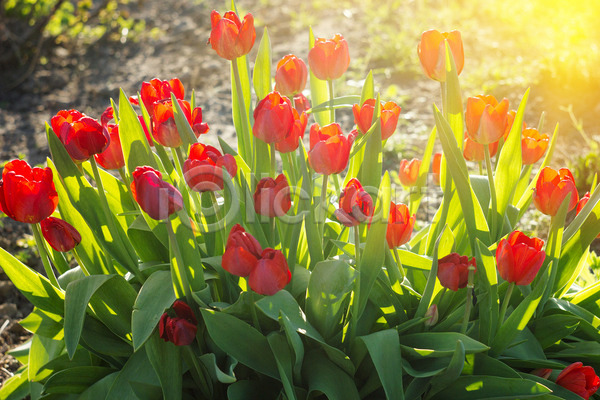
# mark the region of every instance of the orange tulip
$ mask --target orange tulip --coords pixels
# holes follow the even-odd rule
[[[590,193],[589,191],[585,193],[585,194],[579,201],[577,205],[576,212],[576,214],[579,214],[585,205],[586,205],[590,198]],[[600,233],[598,236],[597,234],[597,238],[600,238]]]
[[[331,80],[339,78],[343,75],[349,66],[350,60],[348,45],[342,34],[336,34],[332,39],[318,38],[315,40],[314,47],[310,49],[308,56],[308,60],[310,68],[316,78],[323,80]]]
[[[294,151],[298,148],[299,144],[299,139],[303,139],[308,120],[307,114],[303,112],[299,115],[297,110],[293,108],[292,111],[294,119],[294,122],[291,128],[287,133],[283,140],[275,143],[275,149],[282,153],[288,153]]]
[[[386,140],[395,132],[401,109],[396,103],[389,101],[391,102],[381,103],[381,134],[382,140]],[[375,99],[369,99],[364,102],[362,106],[355,104],[353,106],[354,121],[361,133],[365,133],[370,129],[375,108]]]
[[[523,164],[528,165],[533,164],[539,160],[544,155],[549,143],[549,136],[546,134],[540,134],[537,129],[532,128],[528,128],[523,130],[521,143]]]
[[[363,188],[358,179],[352,178],[343,190],[339,198],[339,208],[335,211],[335,215],[342,224],[348,227],[356,226],[370,218],[373,213],[373,201],[371,197]]]
[[[577,204],[579,199],[573,176],[568,169],[562,168],[558,171],[548,167],[544,167],[541,172],[537,181],[533,196],[533,201],[537,209],[544,214],[551,216],[555,216],[560,206],[568,194],[571,193],[568,211],[572,210]]]
[[[263,99],[259,102],[254,111],[254,124],[252,129],[254,136],[268,144],[279,142],[284,140],[289,131],[293,129],[295,121],[291,101],[286,97],[275,91],[270,93]]]
[[[463,155],[466,160],[471,161],[479,162],[485,160],[484,149],[484,145],[478,143],[470,139],[465,132],[465,136],[463,150]],[[489,144],[490,153],[490,157],[494,157],[497,152],[499,141]]]
[[[399,171],[399,177],[400,181],[403,186],[410,187],[415,185],[419,174],[419,170],[421,165],[421,160],[414,158],[410,161],[405,159],[401,160]]]
[[[212,30],[208,41],[220,57],[229,60],[233,60],[250,52],[253,46],[256,36],[252,14],[248,13],[244,18],[243,23],[234,11],[228,11],[222,17],[215,9],[211,13],[211,20]]]
[[[321,128],[316,122],[310,129],[310,149],[308,156],[310,165],[316,172],[326,175],[341,173],[347,167],[351,147],[352,145],[351,141],[343,135],[339,124],[335,123],[327,125]]]
[[[433,180],[436,185],[440,185],[440,175],[441,167],[442,153],[436,153],[433,155],[432,168]]]
[[[503,99],[499,104],[494,96],[489,95],[487,96],[481,95],[474,97],[469,97],[467,101],[467,108],[465,114],[466,125],[468,134],[471,139],[481,144],[489,144],[497,141],[502,137],[505,132],[507,120],[507,115],[509,103],[507,99]]]
[[[443,82],[446,80],[445,57],[445,40],[448,41],[454,60],[458,74],[460,74],[464,65],[464,53],[460,31],[445,32],[441,33],[436,30],[430,30],[423,33],[417,49],[422,68],[428,77],[437,81]]]
[[[275,78],[275,90],[288,97],[291,97],[296,94],[301,92],[305,87],[308,73],[306,65],[303,60],[291,54],[284,56],[278,63]]]
[[[415,216],[410,216],[410,214],[408,206],[404,204],[397,204],[391,202],[388,224],[386,234],[386,238],[389,248],[399,247],[409,241],[412,233],[415,220]]]

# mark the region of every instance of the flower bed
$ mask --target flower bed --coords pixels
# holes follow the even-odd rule
[[[382,167],[382,149],[395,130],[401,108],[375,94],[372,74],[367,75],[360,95],[335,97],[333,82],[343,76],[350,62],[347,41],[339,34],[330,39],[311,37],[307,65],[295,55],[283,57],[273,74],[268,33],[263,35],[252,72],[246,56],[256,41],[253,17],[213,11],[210,44],[217,54],[232,64],[233,121],[237,134],[237,147],[220,139],[220,149],[202,143],[202,136],[212,134],[193,91],[190,97],[179,79],[145,81],[138,96],[128,97],[122,90],[98,121],[75,110],[59,111],[46,128],[52,157],[45,168],[33,168],[20,159],[5,164],[0,187],[0,208],[11,218],[31,225],[45,269],[46,277],[27,268],[6,251],[0,251],[1,267],[36,309],[21,324],[35,334],[30,341],[11,353],[25,365],[0,391],[3,398],[206,398],[444,399],[504,398],[591,398],[600,384],[597,369],[599,283],[581,289],[575,281],[587,263],[590,242],[600,233],[600,190],[580,198],[570,171],[549,166],[558,131],[551,137],[523,124],[528,91],[516,111],[488,94],[468,98],[464,112],[458,77],[465,62],[460,32],[425,31],[417,50],[426,75],[440,83],[443,100],[421,160],[401,160],[399,175],[404,190],[392,191],[389,174]],[[423,226],[414,226],[431,164],[432,179],[443,188],[443,201],[433,219]],[[551,217],[551,231],[545,241],[519,231],[519,221],[532,202],[539,211]],[[356,129],[346,135],[335,121],[337,108],[353,109]],[[470,171],[466,160],[479,162],[479,175]],[[308,149],[303,140],[311,117]],[[432,153],[438,138],[444,153]],[[565,227],[568,212],[578,215]]]

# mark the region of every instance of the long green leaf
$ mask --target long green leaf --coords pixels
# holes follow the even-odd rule
[[[477,269],[476,273],[478,284],[475,289],[477,298],[477,303],[480,318],[479,323],[479,340],[486,344],[490,343],[496,330],[499,314],[498,280],[495,259],[493,255],[481,241],[477,239],[477,245],[475,254],[476,258]]]
[[[404,398],[402,379],[398,376],[402,370],[402,363],[401,352],[398,333],[395,329],[388,329],[357,338],[364,342],[370,355],[384,390],[388,399],[394,399],[403,400]]]
[[[272,62],[271,57],[271,45],[267,27],[264,27],[263,34],[258,49],[253,72],[253,86],[258,99],[264,99],[271,91],[271,66]]]
[[[146,343],[145,348],[147,352],[147,356],[160,382],[164,400],[180,400],[182,393],[182,365],[180,353],[181,348],[169,342],[164,342],[159,336],[157,331]]]
[[[480,400],[503,399],[524,399],[538,397],[551,392],[547,387],[539,383],[525,379],[506,378],[491,376],[461,376],[443,390],[431,398],[431,400],[443,400],[447,399],[448,393],[452,393],[452,399],[459,400]]]
[[[431,132],[425,148],[416,183],[415,184],[415,190],[410,192],[409,199],[410,215],[416,214],[422,199],[427,189],[427,177],[432,157],[436,136],[437,129],[434,127]]]
[[[303,374],[306,378],[309,389],[309,396],[314,393],[321,393],[333,400],[357,400],[360,398],[353,379],[337,366],[330,361],[321,353],[317,351],[313,351],[306,354],[303,370]]]
[[[284,333],[277,332],[273,332],[267,336],[268,342],[276,361],[279,374],[281,380],[287,397],[290,400],[296,400],[296,396],[293,384],[292,359],[292,355]]]

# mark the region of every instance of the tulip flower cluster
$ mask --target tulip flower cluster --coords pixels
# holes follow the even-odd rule
[[[0,182],[0,210],[13,220],[30,224],[44,267],[44,274],[29,268],[5,251],[0,249],[1,268],[35,307],[21,325],[36,336],[16,354],[27,365],[0,389],[0,398],[146,398],[160,394],[169,399],[332,398],[446,399],[451,398],[592,398],[600,386],[597,355],[600,294],[597,284],[582,289],[580,275],[588,266],[592,241],[600,235],[600,191],[593,188],[581,198],[570,170],[550,167],[556,139],[524,124],[528,91],[516,111],[509,110],[509,101],[488,95],[469,97],[463,105],[458,78],[467,62],[460,32],[427,30],[415,44],[425,76],[440,83],[442,104],[434,109],[435,126],[420,154],[401,154],[396,188],[384,159],[390,140],[400,140],[401,107],[394,101],[382,101],[371,72],[358,92],[336,96],[334,85],[349,69],[349,44],[340,33],[327,40],[310,33],[307,62],[290,53],[274,63],[266,28],[257,47],[253,15],[212,11],[209,46],[231,72],[233,119],[238,146],[211,132],[198,104],[203,100],[178,79],[153,79],[136,88],[140,99],[121,93],[97,120],[74,109],[57,111],[46,130],[52,159],[41,169],[16,159],[5,164]],[[421,207],[429,171],[442,203],[433,214]],[[521,219],[535,206],[543,215],[536,233],[528,232]],[[353,113],[353,127],[345,127],[335,115],[340,108]],[[480,164],[477,172],[468,162]]]

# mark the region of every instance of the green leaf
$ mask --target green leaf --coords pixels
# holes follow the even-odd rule
[[[245,55],[232,61],[231,72],[232,104],[232,110],[235,129],[237,133],[238,143],[238,150],[246,162],[252,165],[253,155],[252,156],[253,140],[251,120],[251,95],[249,71],[247,56]],[[244,100],[244,109],[241,108],[242,106],[239,102],[238,88],[236,82],[234,71],[234,62],[239,73],[239,77],[242,95]],[[245,109],[245,114],[241,111]]]
[[[34,310],[25,318],[19,322],[22,327],[31,332],[44,337],[55,340],[60,340],[64,338],[63,324],[64,324],[62,316],[44,311],[38,308],[34,308]]]
[[[361,97],[356,95],[348,95],[344,96],[336,97],[333,100],[333,108],[336,109],[351,108],[360,101],[361,101]],[[307,110],[307,114],[316,113],[325,111],[329,111],[331,107],[331,101],[327,100]],[[373,96],[369,98],[373,98]]]
[[[547,379],[542,378],[531,374],[521,373],[522,378],[537,382],[551,390],[553,394],[555,394],[559,399],[568,400],[581,400],[581,397],[569,390]]]
[[[327,81],[319,80],[313,73],[309,68],[310,80],[311,103],[317,105],[328,101],[329,97]],[[335,121],[330,121],[330,115],[328,110],[314,113],[315,121],[322,127]],[[309,50],[314,46],[315,38],[311,27],[309,27]]]
[[[310,277],[305,308],[308,320],[322,335],[328,341],[339,332],[349,298],[348,295],[351,293],[356,273],[346,262],[339,260],[328,260],[317,263]]]
[[[253,327],[233,316],[224,313],[202,309],[201,313],[205,322],[208,333],[217,346],[232,357],[236,359],[243,364],[261,373],[276,379],[279,378],[276,361],[270,348],[267,339]]]
[[[456,349],[456,343],[459,339],[463,343],[466,354],[479,353],[489,350],[489,347],[465,335],[454,332],[426,332],[416,334],[400,335],[400,343],[404,355],[411,358],[431,358],[448,357],[453,355]]]
[[[445,103],[444,106],[444,116],[447,120],[456,140],[458,147],[462,149],[464,131],[463,124],[463,106],[459,81],[458,74],[450,46],[447,41],[445,41],[446,57],[445,63],[446,73],[446,81],[442,88],[444,92]]]
[[[472,189],[468,174],[466,163],[449,126],[437,108],[434,111],[437,127],[447,161],[449,170],[456,187],[461,206],[463,216],[467,227],[471,248],[475,248],[475,239],[479,239],[485,244],[490,245],[490,240],[489,229],[482,209]]]
[[[434,291],[437,279],[439,254],[439,250],[445,242],[454,243],[454,239],[450,230],[445,227],[440,234],[436,242],[432,258],[432,265],[428,275],[427,282],[415,314],[415,318],[422,318],[425,316],[426,312],[429,307],[434,295]]]
[[[371,193],[380,186],[382,171],[382,152],[381,129],[381,102],[378,94],[375,104],[375,108],[373,114],[373,120],[372,125],[374,130],[369,135],[366,140],[364,155],[364,158],[361,164],[359,172],[360,181],[367,192]]]
[[[135,393],[132,384],[136,382],[155,385],[158,379],[147,356],[144,348],[141,348],[129,358],[115,379],[105,399],[136,399]]]
[[[443,400],[447,399],[448,393],[452,393],[452,399],[457,400],[467,400],[471,399],[475,400],[502,399],[524,399],[538,397],[552,391],[542,384],[530,380],[518,378],[505,378],[493,376],[461,376],[443,390],[431,398],[431,400]]]
[[[145,347],[148,359],[160,381],[164,400],[177,400],[181,399],[182,393],[182,365],[180,353],[181,348],[170,342],[164,342],[159,336],[157,331],[146,343]]]
[[[176,299],[171,282],[171,275],[169,271],[157,271],[148,278],[140,290],[137,296],[132,314],[132,333],[134,350],[137,351],[145,342],[149,338],[159,321],[166,308],[170,307]]]
[[[479,331],[480,329],[479,340],[487,344],[490,343],[496,330],[499,317],[498,276],[496,268],[495,257],[481,241],[477,239],[477,245],[475,254],[477,267],[476,275],[478,283],[475,288],[475,292],[477,299],[477,306],[479,309]]]
[[[284,333],[277,332],[273,332],[267,336],[267,340],[275,358],[280,378],[282,382],[287,398],[291,400],[296,400],[296,397],[293,384],[292,359],[292,355]]]
[[[188,282],[193,292],[203,290],[206,286],[204,275],[204,269],[201,256],[195,236],[189,223],[184,223],[181,221],[188,221],[187,215],[183,210],[178,213],[179,218],[171,218],[170,220],[180,252],[182,257],[183,267],[186,273]],[[170,247],[172,270],[177,272],[181,269],[177,265],[177,261],[174,252],[173,243],[170,243]]]
[[[267,27],[265,27],[263,33],[259,46],[254,66],[253,79],[254,90],[258,99],[261,100],[267,96],[272,91],[271,86],[271,66],[272,62],[271,55],[271,45]]]
[[[72,359],[78,344],[83,327],[87,306],[92,296],[98,288],[115,276],[113,275],[96,275],[80,279],[70,283],[67,287],[65,298],[65,328],[64,326],[65,345],[70,358]]]
[[[44,386],[44,392],[52,394],[78,394],[83,392],[92,385],[114,371],[113,369],[99,366],[82,366],[78,367],[70,368],[58,372],[52,375],[46,382]]]
[[[517,333],[525,328],[533,315],[543,295],[545,287],[548,281],[548,275],[544,275],[534,288],[508,317],[500,327],[491,343],[491,347],[490,354],[496,356],[501,354],[510,344]]]
[[[211,377],[213,381],[217,381],[222,383],[229,384],[233,383],[237,381],[234,370],[238,363],[236,360],[230,357],[227,357],[227,366],[226,371],[221,370],[221,369],[217,363],[216,357],[214,353],[200,355],[199,359],[204,365]]]
[[[183,149],[187,150],[192,144],[197,142],[196,137],[185,114],[173,92],[171,92],[171,100],[173,107],[173,114],[177,129],[179,135],[183,144]]]
[[[570,315],[553,314],[536,319],[534,334],[542,347],[546,348],[551,346],[575,331],[579,325],[580,318]]]
[[[42,381],[50,375],[51,371],[45,371],[42,375],[40,372],[46,364],[59,356],[64,350],[64,342],[50,339],[37,335],[32,337],[27,366],[28,364],[29,381]]]
[[[158,166],[152,153],[143,129],[139,121],[137,114],[130,103],[126,94],[120,89],[119,100],[119,114],[120,118],[119,127],[119,134],[127,172],[130,177],[136,167],[148,165],[158,170]]]
[[[58,315],[63,315],[64,311],[64,296],[63,292],[53,286],[48,279],[20,262],[4,249],[0,248],[0,264],[4,272],[22,294],[35,306],[44,311]]]
[[[416,183],[415,184],[415,190],[410,192],[409,199],[410,215],[416,214],[422,199],[427,189],[427,177],[432,158],[433,150],[435,143],[437,128],[434,126],[429,136],[429,138],[425,148]]]
[[[433,387],[437,388],[441,388],[443,390],[450,384],[460,377],[462,371],[465,363],[465,349],[463,344],[461,340],[457,340],[455,352],[453,353],[452,357],[448,366],[444,372],[439,374],[433,379],[431,383]]]
[[[256,380],[242,380],[232,384],[227,387],[227,400],[255,400],[276,399],[280,391],[280,386],[276,387],[272,385],[266,385],[265,382],[261,382]]]
[[[113,384],[119,373],[115,372],[110,374],[99,380],[84,391],[80,394],[79,400],[90,400],[105,399],[110,389]]]
[[[360,277],[359,290],[354,293],[355,296],[354,301],[358,304],[357,317],[360,317],[366,305],[371,290],[384,263],[387,247],[386,236],[388,216],[389,216],[391,189],[389,173],[386,172],[379,187],[377,200],[371,226],[368,232],[364,251],[361,257],[359,271]]]
[[[358,101],[361,107],[367,100],[376,98],[375,97],[374,82],[372,69],[369,72],[365,80],[361,91],[361,95]]]
[[[30,389],[28,378],[28,371],[26,367],[23,369],[19,370],[19,372],[5,381],[0,389],[0,398],[3,400],[20,400],[26,398],[30,393]]]
[[[354,381],[351,377],[325,357],[323,354],[317,351],[313,351],[306,354],[303,369],[303,376],[305,376],[309,389],[309,397],[314,393],[321,393],[331,400],[357,400],[360,398]]]
[[[519,373],[499,360],[482,353],[475,354],[466,355],[465,364],[462,371],[463,375],[489,375],[508,378],[518,378],[520,377]]]
[[[398,333],[395,329],[388,329],[357,338],[364,342],[370,355],[388,399],[394,399],[403,400],[404,398],[402,379],[399,379],[399,375],[402,370],[402,363],[401,352]]]
[[[137,293],[129,283],[121,276],[116,275],[98,288],[90,300],[90,304],[94,312],[100,321],[115,334],[130,344],[131,336],[131,316],[135,300]]]
[[[318,233],[318,227],[315,221],[317,221],[316,214],[316,205],[313,206],[312,201],[316,196],[310,196],[313,193],[312,180],[310,176],[311,172],[308,166],[306,152],[304,145],[300,140],[299,145],[300,155],[298,159],[302,176],[302,191],[310,195],[309,196],[302,196],[300,202],[298,213],[304,216],[304,227],[306,234],[306,239],[310,256],[310,266],[314,267],[318,262],[323,260],[322,238]]]

